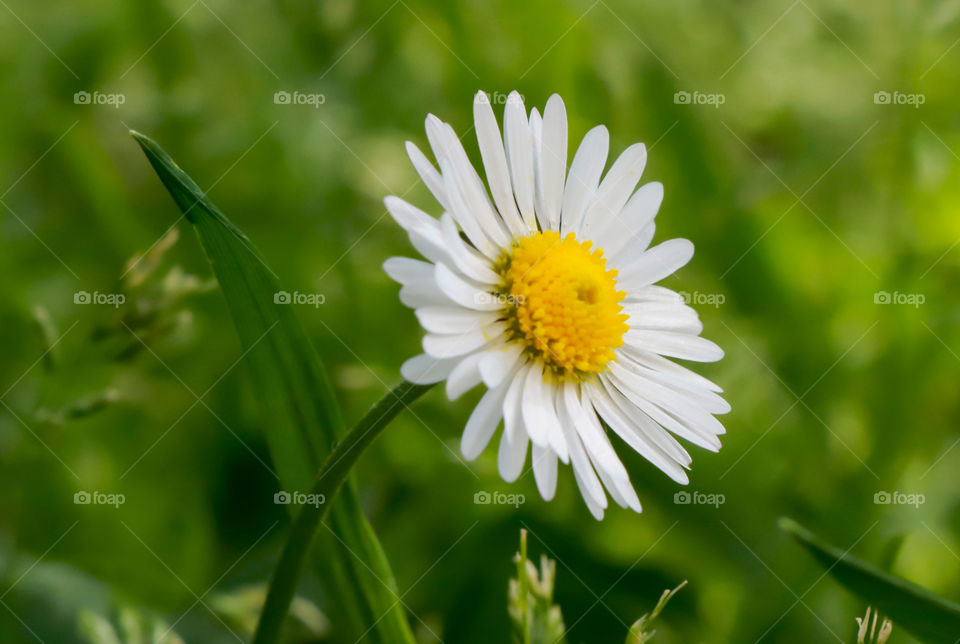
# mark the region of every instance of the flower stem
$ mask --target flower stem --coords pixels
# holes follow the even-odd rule
[[[268,592],[252,644],[272,644],[276,642],[296,589],[304,560],[318,525],[323,519],[352,467],[364,450],[398,413],[430,389],[434,385],[417,385],[404,381],[395,387],[373,406],[334,448],[320,469],[309,492],[324,500],[320,505],[304,505],[296,517],[279,561],[272,576]]]

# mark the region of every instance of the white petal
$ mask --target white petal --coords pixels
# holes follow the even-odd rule
[[[439,263],[452,263],[449,254],[443,244],[442,235],[438,226],[435,230],[419,232],[409,231],[408,236],[414,248],[424,257],[434,264]]]
[[[626,471],[595,415],[592,408],[587,401],[581,401],[577,385],[570,383],[566,383],[563,390],[565,410],[575,424],[582,442],[601,468],[616,473],[624,478],[628,477]]]
[[[577,233],[589,202],[597,188],[605,165],[609,146],[609,135],[606,128],[601,125],[590,130],[584,137],[573,159],[565,185],[561,217],[561,233],[564,237],[569,232]]]
[[[657,229],[655,223],[651,222],[637,234],[632,237],[620,240],[619,248],[617,248],[618,244],[610,244],[604,248],[605,255],[608,255],[608,267],[619,269],[628,264],[639,256],[648,249]],[[613,251],[608,251],[609,247],[613,247]]]
[[[433,307],[440,306],[447,307],[454,306],[454,303],[440,290],[435,281],[419,281],[402,287],[399,292],[399,299],[405,306],[415,309],[425,307]]]
[[[556,491],[557,475],[557,455],[549,448],[540,447],[534,444],[532,450],[533,469],[537,486],[543,499],[547,501],[551,501]]]
[[[542,365],[534,363],[527,369],[521,402],[522,416],[527,433],[534,444],[544,447],[549,444],[546,414],[546,398],[544,390]]]
[[[406,144],[406,149],[409,157],[417,172],[427,187],[444,210],[449,210],[448,201],[442,178],[440,174],[432,164],[416,145],[408,141]]]
[[[721,359],[724,354],[722,349],[714,343],[704,338],[685,334],[663,331],[636,329],[630,329],[624,336],[624,342],[637,349],[675,358],[700,362],[713,362]]]
[[[604,517],[605,506],[601,506],[591,497],[583,493],[583,484],[581,483],[581,479],[575,468],[574,472],[575,480],[577,481],[578,487],[581,491],[581,496],[584,500],[591,514],[596,520],[601,521]]]
[[[384,270],[390,278],[399,283],[405,285],[418,280],[428,280],[432,279],[433,271],[433,266],[431,263],[406,257],[390,257],[383,264]]]
[[[539,230],[551,230],[550,221],[547,216],[545,207],[542,202],[543,190],[541,185],[542,175],[541,165],[542,161],[542,139],[543,121],[539,111],[532,107],[529,118],[533,153],[535,200],[535,212]]]
[[[404,379],[415,384],[431,384],[442,381],[446,378],[457,363],[458,359],[437,359],[422,353],[405,361],[401,367],[401,374]]]
[[[501,335],[505,329],[504,325],[498,322],[469,332],[458,334],[435,334],[429,333],[424,336],[422,343],[425,353],[438,358],[454,357],[467,354],[491,342]]]
[[[618,217],[640,178],[646,162],[646,150],[643,144],[638,143],[627,148],[614,163],[600,184],[581,224],[581,231],[584,239],[593,239],[593,232],[600,230],[612,218]]]
[[[570,384],[570,389],[565,391],[565,402],[577,425],[577,429],[596,472],[616,503],[622,507],[628,507],[639,513],[643,510],[624,466],[615,452],[604,430],[601,426],[588,392],[583,386],[578,394],[576,386]]]
[[[480,311],[493,311],[501,309],[502,305],[498,303],[495,296],[483,288],[466,280],[455,273],[443,263],[436,265],[434,271],[436,281],[440,290],[456,303],[467,308]]]
[[[631,328],[646,329],[656,329],[698,335],[702,332],[703,326],[695,310],[683,304],[671,304],[656,302],[641,302],[637,303],[628,303],[623,306],[623,311],[629,315],[628,323]]]
[[[478,366],[479,361],[483,355],[482,351],[470,355],[462,359],[451,372],[446,381],[446,393],[449,400],[455,400],[481,382]]]
[[[628,246],[636,252],[642,252],[647,247],[639,248],[643,231],[653,232],[648,227],[653,221],[663,200],[664,189],[662,184],[657,181],[641,186],[630,198],[618,217],[610,219],[599,227],[594,236],[599,246],[603,248],[606,256],[611,257],[618,253],[623,248]]]
[[[522,393],[529,366],[524,365],[511,376],[508,392],[505,397],[503,406],[504,426],[504,434],[512,436],[521,434],[526,435],[522,414]]]
[[[627,293],[626,301],[646,301],[685,304],[685,300],[683,296],[672,290],[661,286],[651,285]]]
[[[492,269],[489,260],[479,254],[471,247],[467,246],[460,236],[459,232],[451,215],[445,213],[440,217],[441,229],[446,250],[455,266],[467,277],[480,283],[490,285],[497,284],[502,280]]]
[[[512,235],[525,235],[528,231],[515,204],[507,161],[502,137],[488,97],[481,91],[476,96],[474,102],[474,117],[478,143],[492,196],[502,218]]]
[[[480,454],[490,441],[502,417],[502,403],[508,386],[502,386],[487,391],[480,400],[469,418],[461,439],[461,452],[467,460],[472,460]]]
[[[629,371],[671,389],[675,390],[711,414],[725,414],[731,410],[729,403],[712,390],[682,374],[652,368],[648,365],[633,359],[631,354],[625,353],[618,357],[618,364]]]
[[[648,249],[655,235],[656,230],[656,226],[655,222],[651,222],[632,238],[627,245],[611,256],[617,261],[627,261],[634,256],[632,253],[638,254],[643,252]]]
[[[617,380],[618,390],[659,424],[693,442],[697,440],[686,436],[687,428],[703,436],[715,452],[721,444],[714,437],[726,433],[722,423],[705,408],[689,398],[687,394],[634,374],[625,376],[621,367],[616,371],[611,371],[608,376]]]
[[[455,306],[429,306],[417,309],[415,313],[422,327],[429,332],[441,334],[453,334],[470,332],[486,326],[498,320],[499,312],[480,312]]]
[[[548,99],[545,107],[543,117],[539,161],[539,179],[536,184],[539,191],[539,203],[543,210],[543,214],[550,230],[559,230],[561,207],[564,190],[567,158],[567,117],[564,104],[559,95],[555,94]]]
[[[397,197],[388,196],[384,201],[389,213],[400,226],[404,228],[415,248],[425,257],[435,263],[449,260],[448,255],[444,247],[439,221],[417,208]]]
[[[427,237],[439,234],[439,221],[423,211],[398,197],[389,196],[384,199],[384,203],[388,211],[397,223],[407,231],[411,233],[417,233]]]
[[[590,399],[604,420],[628,445],[669,476],[676,481],[684,484],[688,482],[687,475],[677,461],[652,441],[643,428],[637,425],[637,418],[631,418],[621,410],[620,406],[616,403],[609,390],[594,383],[588,385]]]
[[[627,397],[628,391],[623,382],[617,379],[611,372],[601,375],[601,381],[607,393],[623,414],[632,422],[642,438],[664,452],[680,466],[687,467],[692,463],[692,458],[682,445],[659,422],[655,420],[636,404],[632,399]]]
[[[670,275],[688,263],[693,256],[694,250],[693,244],[689,240],[683,239],[671,239],[647,250],[619,271],[617,278],[618,287],[629,290],[635,290],[653,284]]]
[[[475,248],[492,260],[497,258],[502,247],[492,241],[491,237],[481,221],[476,215],[476,211],[461,192],[457,182],[457,172],[454,168],[453,163],[449,158],[444,157],[439,162],[442,170],[444,181],[450,204],[449,212]]]
[[[504,431],[501,437],[498,453],[498,470],[502,479],[510,484],[519,477],[523,470],[528,446],[530,442],[526,432],[521,431],[512,433]]]
[[[601,509],[607,507],[607,500],[602,485],[595,472],[585,451],[573,419],[563,401],[564,391],[557,391],[557,412],[570,451],[571,461],[577,483],[588,506],[597,506]]]
[[[484,383],[489,387],[497,387],[519,362],[524,347],[518,342],[508,342],[491,348],[487,351],[479,364],[479,369]]]
[[[543,447],[550,446],[564,463],[569,462],[569,453],[557,416],[552,388],[545,380],[542,366],[534,365],[529,371],[524,385],[522,405],[522,411],[524,423],[532,441],[536,445]]]
[[[513,189],[517,204],[526,227],[530,230],[537,230],[534,208],[534,161],[532,137],[522,98],[517,91],[512,91],[506,100],[504,117],[504,126],[506,154],[511,176]]]
[[[470,162],[456,133],[449,124],[442,123],[440,135],[444,142],[444,147],[452,169],[452,175],[448,177],[448,170],[441,161],[440,165],[444,175],[446,189],[451,202],[451,209],[456,210],[455,198],[451,191],[449,179],[452,178],[460,195],[469,207],[469,212],[479,224],[482,231],[493,243],[502,248],[510,244],[511,239],[501,218],[491,203],[488,195],[474,167]]]
[[[668,373],[689,382],[691,386],[703,388],[716,393],[722,393],[723,389],[703,376],[654,353],[640,351],[625,345],[622,349],[630,359],[655,371],[663,373]]]
[[[677,392],[628,371],[615,364],[611,369],[610,379],[629,400],[652,419],[666,429],[699,446],[715,452],[722,447],[711,422],[703,422],[708,418],[715,420],[705,412],[696,413],[697,404],[684,399]],[[676,418],[680,413],[688,422],[682,422]]]
[[[597,467],[596,471],[606,489],[615,503],[621,507],[631,509],[638,513],[642,513],[642,506],[632,485],[629,480],[623,481],[612,477],[610,473]]]
[[[429,144],[438,163],[444,158],[448,157],[449,153],[446,149],[446,144],[443,134],[443,123],[439,118],[432,114],[428,114],[425,120],[425,130]],[[449,205],[445,207],[449,211]]]

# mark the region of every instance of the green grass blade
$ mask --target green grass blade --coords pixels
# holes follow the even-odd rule
[[[353,465],[366,448],[397,414],[430,389],[434,385],[418,385],[403,381],[383,397],[336,446],[318,473],[309,493],[325,499],[325,503],[319,506],[304,505],[296,518],[279,562],[273,574],[263,610],[256,631],[253,644],[272,644],[277,641],[284,620],[294,597],[302,564],[319,523],[325,516]]]
[[[901,627],[923,641],[938,644],[955,644],[960,633],[960,605],[938,596],[926,589],[886,573],[825,542],[816,535],[790,519],[781,519],[780,527],[800,542],[826,570],[841,584],[884,614],[890,617],[896,627]]]
[[[185,217],[194,225],[223,292],[244,350],[247,364],[264,410],[265,435],[284,490],[307,491],[318,469],[344,431],[337,401],[316,353],[290,306],[275,304],[274,295],[282,289],[247,237],[227,219],[178,165],[154,141],[138,133],[131,132]],[[351,641],[368,630],[365,641],[393,644],[414,641],[397,595],[396,584],[382,548],[360,507],[355,487],[349,479],[330,512],[330,531],[322,531],[314,545],[314,562],[327,593],[337,638]]]

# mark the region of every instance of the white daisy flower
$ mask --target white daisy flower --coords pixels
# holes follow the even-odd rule
[[[412,143],[407,142],[408,157],[444,211],[438,219],[393,195],[384,204],[426,261],[395,256],[384,263],[385,272],[401,285],[400,300],[414,310],[425,331],[422,353],[403,364],[402,374],[408,381],[423,384],[445,381],[450,400],[482,383],[488,388],[469,418],[460,445],[466,459],[478,457],[503,421],[497,466],[503,479],[511,483],[523,473],[528,446],[532,444],[532,467],[538,488],[545,501],[554,497],[559,461],[572,465],[575,480],[591,513],[600,520],[607,505],[606,490],[617,504],[641,512],[641,506],[625,468],[612,445],[606,427],[677,482],[686,484],[691,457],[675,437],[716,452],[725,429],[713,415],[730,411],[715,384],[667,358],[709,362],[724,355],[716,344],[698,336],[703,328],[696,312],[676,292],[654,284],[684,266],[694,254],[691,241],[676,238],[650,248],[664,186],[654,181],[635,190],[647,158],[644,144],[628,146],[603,177],[610,137],[602,124],[587,132],[567,170],[568,141],[566,109],[559,95],[550,96],[542,116],[535,108],[527,115],[520,95],[513,91],[506,102],[502,135],[487,96],[481,91],[474,101],[475,128],[490,193],[469,160],[453,128],[432,115],[426,118],[426,134],[440,170]]]

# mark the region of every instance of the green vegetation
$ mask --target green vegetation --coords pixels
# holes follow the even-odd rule
[[[0,55],[6,62],[0,107],[0,323],[0,642],[248,642],[291,523],[281,492],[305,492],[332,444],[399,380],[399,365],[418,350],[421,330],[380,267],[385,257],[415,254],[381,203],[388,193],[440,214],[404,155],[405,139],[427,148],[422,119],[430,112],[453,124],[477,164],[471,101],[479,88],[501,102],[513,88],[540,108],[554,91],[565,99],[573,142],[598,122],[610,128],[612,155],[641,140],[650,152],[644,179],[666,185],[655,240],[689,237],[698,253],[667,285],[688,295],[725,360],[697,369],[723,386],[733,408],[719,455],[692,448],[691,485],[681,489],[627,448],[620,450],[645,509],[643,515],[612,508],[602,523],[591,519],[566,468],[553,502],[540,501],[531,473],[512,485],[499,478],[493,448],[468,465],[459,456],[460,435],[479,390],[451,404],[438,386],[397,418],[359,459],[342,514],[368,519],[345,528],[334,515],[319,528],[316,552],[337,553],[324,565],[306,567],[285,633],[289,641],[385,641],[408,624],[417,642],[504,643],[515,635],[519,579],[551,581],[544,625],[557,616],[570,644],[643,641],[650,622],[630,630],[664,589],[689,581],[656,619],[654,642],[853,642],[868,604],[894,621],[890,644],[918,642],[926,627],[954,623],[960,588],[958,500],[960,331],[956,287],[960,277],[957,86],[959,12],[949,4],[930,10],[865,2],[740,3],[304,1],[246,4],[185,0],[128,3],[81,0],[62,7],[12,0],[0,6]],[[257,290],[276,284],[291,297],[296,339],[252,348],[266,321],[238,314],[237,286],[227,286],[203,232],[199,241],[128,132],[132,128],[161,143],[258,250]],[[918,625],[898,621],[896,591],[927,599],[946,598]],[[554,561],[534,575],[510,562],[523,528],[531,558]],[[814,558],[776,525],[784,515],[812,530],[792,529]],[[312,347],[330,376],[327,387],[303,347]],[[318,395],[294,409],[284,390]]]

